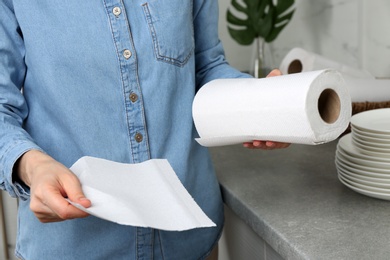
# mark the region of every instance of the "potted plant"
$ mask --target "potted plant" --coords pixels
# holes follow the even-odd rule
[[[265,43],[269,43],[275,40],[281,31],[282,31],[292,18],[295,10],[294,0],[231,0],[231,7],[232,7],[245,18],[238,17],[232,13],[230,9],[227,10],[227,14],[228,30],[230,35],[235,41],[241,45],[250,45],[255,41],[256,54],[255,55],[252,69],[255,77],[264,77],[267,72],[263,65],[264,57],[264,47]]]

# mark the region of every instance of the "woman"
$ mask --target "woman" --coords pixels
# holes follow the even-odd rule
[[[221,196],[208,151],[193,140],[197,135],[192,121],[191,106],[196,90],[206,83],[217,78],[249,77],[227,65],[217,30],[217,0],[150,0],[57,1],[53,0],[32,1],[4,0],[0,4],[0,187],[19,199],[18,228],[16,255],[23,259],[205,259],[217,244],[223,225],[223,213]],[[68,168],[78,159],[86,155],[127,163],[137,163],[153,158],[167,158],[181,181],[205,213],[217,224],[217,228],[205,228],[182,232],[171,232],[146,228],[123,226],[90,216],[70,205],[65,197],[88,208],[92,204],[83,194],[78,180]],[[250,148],[283,148],[289,144],[255,141],[244,145]]]

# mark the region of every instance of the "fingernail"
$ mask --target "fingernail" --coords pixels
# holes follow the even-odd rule
[[[274,148],[276,144],[272,142],[266,142],[266,146],[272,148],[273,146]]]

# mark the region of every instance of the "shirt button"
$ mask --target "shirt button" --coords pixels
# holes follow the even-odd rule
[[[113,13],[115,16],[119,16],[121,13],[121,8],[117,7],[114,7],[113,9]]]
[[[142,134],[138,133],[136,133],[135,138],[135,139],[138,143],[142,142],[143,138]]]
[[[129,59],[132,55],[131,51],[127,49],[123,51],[123,55],[125,59]]]
[[[138,98],[137,94],[133,93],[132,92],[129,96],[130,99],[133,103],[137,101],[138,99]]]

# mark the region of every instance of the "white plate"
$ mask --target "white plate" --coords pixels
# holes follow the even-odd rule
[[[378,147],[373,146],[369,145],[367,145],[358,140],[354,139],[352,139],[353,142],[355,146],[357,146],[359,148],[374,152],[383,153],[388,153],[390,157],[390,148]]]
[[[386,153],[374,151],[366,149],[367,148],[353,141],[353,145],[354,145],[356,150],[357,150],[362,154],[369,155],[367,156],[377,157],[381,158],[390,159],[390,153],[386,152]]]
[[[390,171],[390,163],[375,161],[368,160],[354,157],[349,155],[341,150],[336,151],[339,153],[337,156],[341,156],[345,159],[351,162],[361,166],[377,168],[382,169],[386,169]]]
[[[338,170],[338,173],[347,179],[353,182],[358,183],[364,185],[370,186],[376,188],[381,188],[386,189],[390,191],[390,183],[373,182],[360,179],[361,178],[356,178],[347,173],[345,173],[341,170]]]
[[[384,179],[389,179],[390,181],[390,172],[385,173],[383,172],[377,172],[358,169],[344,162],[339,158],[336,158],[335,162],[337,170],[338,169],[340,169],[346,172],[356,174],[365,177],[377,178]]]
[[[347,134],[342,137],[339,140],[337,147],[337,149],[341,150],[353,157],[364,159],[373,161],[388,162],[390,163],[390,158],[386,158],[374,156],[367,155],[363,153],[360,152],[360,150],[356,149],[352,142],[352,138],[353,134]]]
[[[366,132],[370,132],[382,134],[386,134],[390,135],[390,108],[384,108],[382,109],[377,109],[365,111],[354,115],[351,119],[351,124],[362,130]]]
[[[352,125],[351,126],[351,132],[356,133],[363,136],[368,137],[381,139],[387,141],[387,142],[390,141],[390,135],[388,134],[384,134],[369,132],[365,132],[367,131],[358,128]]]
[[[358,143],[375,149],[379,149],[380,152],[389,152],[390,150],[390,143],[378,143],[367,141],[361,139],[355,135],[352,135],[352,140],[353,140]],[[384,149],[384,151],[381,151],[381,149]]]
[[[356,134],[352,134],[352,140],[353,140],[363,145],[374,148],[375,149],[387,149],[387,151],[390,151],[390,143],[378,142],[373,142],[360,139]]]
[[[386,176],[382,176],[385,178],[390,178],[390,170],[374,168],[372,167],[368,167],[360,165],[354,163],[349,161],[342,157],[342,155],[336,154],[336,163],[340,163],[341,165],[345,167],[346,166],[350,168],[351,170],[352,171],[359,174],[360,173],[354,170],[357,170],[361,172],[366,173],[365,176],[368,173],[373,174],[377,174],[380,175],[376,177],[378,177],[381,175],[388,175]]]
[[[346,181],[344,181],[340,175],[338,175],[341,182],[343,184],[354,191],[367,196],[380,199],[389,200],[390,200],[390,194],[386,194],[382,193],[374,192],[367,191],[356,187],[350,184]]]
[[[357,183],[346,178],[341,175],[339,175],[339,178],[341,178],[345,181],[349,183],[351,185],[360,189],[371,192],[375,192],[384,194],[388,194],[390,197],[390,189],[379,188],[373,187],[370,186]]]
[[[378,156],[384,158],[390,158],[390,149],[384,149],[376,148],[364,145],[356,141],[357,140],[352,140],[354,146],[362,153],[368,155],[374,156]]]
[[[386,144],[390,146],[390,138],[386,139],[376,136],[370,136],[363,134],[362,134],[354,128],[353,127],[351,133],[354,138],[359,140],[368,142],[372,143],[381,144]]]
[[[378,183],[390,185],[390,178],[386,179],[387,178],[371,177],[360,174],[357,174],[350,171],[339,165],[337,168],[337,171],[341,171],[342,173],[347,175],[353,178],[358,179],[364,181]]]

